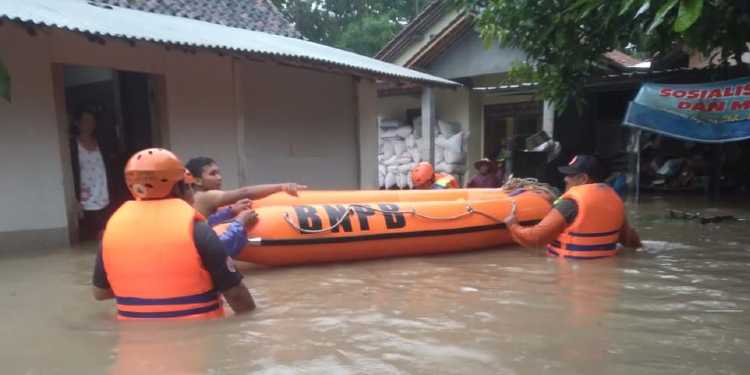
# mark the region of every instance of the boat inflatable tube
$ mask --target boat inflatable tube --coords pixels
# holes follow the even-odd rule
[[[267,197],[253,201],[253,208],[258,208],[272,206],[291,206],[305,204],[333,204],[356,203],[401,202],[446,201],[470,201],[493,200],[508,198],[507,194],[500,189],[439,189],[435,190],[373,190],[351,191],[317,191],[311,190],[299,191],[296,197],[283,192],[273,194]]]
[[[539,222],[552,207],[543,196],[533,192],[525,192],[516,196],[499,199],[471,201],[446,201],[327,203],[323,204],[315,203],[257,207],[258,221],[248,229],[248,244],[235,258],[242,261],[271,266],[349,261],[389,257],[458,252],[501,246],[514,243],[503,221],[511,211],[513,202],[517,203],[517,216],[522,224],[529,225]],[[227,226],[215,227],[219,233]]]

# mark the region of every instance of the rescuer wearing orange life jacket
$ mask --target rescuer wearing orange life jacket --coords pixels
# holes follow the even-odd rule
[[[140,151],[131,157],[125,168],[125,177],[128,188],[135,199],[122,205],[108,221],[96,262],[93,278],[93,293],[96,300],[116,298],[119,319],[204,319],[224,316],[220,293],[237,314],[255,309],[253,298],[242,282],[242,275],[235,270],[231,259],[225,254],[222,243],[202,216],[191,206],[193,193],[191,187],[192,177],[177,157],[167,149],[153,148]]]
[[[414,189],[454,189],[460,187],[455,177],[446,173],[435,172],[431,164],[427,162],[420,162],[411,170],[411,177]]]
[[[628,224],[625,214],[624,205],[618,194],[606,184],[596,183],[595,179],[598,169],[598,162],[593,156],[577,155],[568,165],[558,168],[565,175],[566,191],[561,198],[556,201],[553,208],[539,224],[529,227],[520,226],[515,216],[515,206],[512,213],[504,220],[516,242],[525,247],[547,246],[548,254],[570,258],[589,259],[613,256],[618,253],[618,243],[628,247],[642,247],[640,239],[636,231]]]

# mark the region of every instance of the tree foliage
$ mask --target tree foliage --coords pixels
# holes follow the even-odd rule
[[[389,41],[407,23],[411,20],[422,7],[427,4],[429,0],[272,0],[285,16],[293,22],[298,31],[306,38],[311,41],[353,51],[365,55],[373,55]]]
[[[500,42],[505,46],[518,48],[526,52],[531,69],[514,69],[513,74],[539,82],[541,96],[556,103],[562,109],[571,96],[582,91],[584,82],[599,71],[602,53],[635,45],[639,51],[652,56],[682,46],[698,51],[707,56],[716,54],[720,62],[726,62],[748,50],[747,43],[750,39],[750,1],[744,0],[457,0],[457,4],[473,14],[480,32],[487,43]]]

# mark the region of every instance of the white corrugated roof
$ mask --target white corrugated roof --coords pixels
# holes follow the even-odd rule
[[[184,18],[157,14],[87,2],[83,0],[0,0],[0,18],[108,37],[120,38],[194,47],[218,49],[292,60],[296,59],[339,67],[350,71],[441,85],[459,85],[452,81],[346,51],[298,39],[230,27]]]

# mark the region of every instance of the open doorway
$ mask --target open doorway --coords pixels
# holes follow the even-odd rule
[[[63,69],[65,105],[68,116],[69,143],[71,154],[71,166],[79,216],[77,236],[80,241],[97,240],[110,214],[130,197],[124,182],[123,169],[128,157],[138,150],[160,143],[157,125],[153,127],[152,78],[149,74],[79,66],[66,65]]]
[[[501,159],[505,160],[502,173],[502,180],[511,174],[518,177],[527,177],[542,178],[544,167],[546,163],[546,153],[540,152],[533,153],[523,152],[526,148],[526,139],[541,130],[543,113],[541,102],[535,101],[520,102],[486,105],[484,109],[484,137],[483,148],[484,156],[494,160]]]
[[[498,155],[509,155],[513,150],[525,148],[525,139],[541,130],[542,114],[541,103],[536,101],[488,105],[484,107],[484,148],[485,156],[494,157]]]

